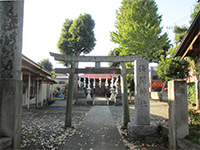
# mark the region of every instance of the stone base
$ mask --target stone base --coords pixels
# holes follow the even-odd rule
[[[79,99],[76,101],[76,105],[79,106],[86,106],[87,104],[87,103],[86,99]]]
[[[121,106],[122,104],[122,98],[117,98],[115,104],[115,106]]]
[[[78,91],[78,96],[77,94],[78,99],[82,99],[86,98],[86,96],[83,88],[80,88]]]
[[[0,130],[1,136],[9,137],[12,138],[12,149],[20,149],[21,137],[21,124],[22,104],[22,89],[23,82],[20,80],[0,80],[0,90],[2,89],[0,96],[1,108],[0,107],[1,126]]]
[[[114,101],[109,100],[109,105],[114,105]]]
[[[133,140],[143,140],[146,136],[151,135],[157,132],[157,128],[156,124],[144,125],[136,125],[135,123],[131,122],[129,122],[128,125],[127,130],[128,128],[128,134],[130,139]]]
[[[93,105],[93,101],[87,101],[87,105]]]

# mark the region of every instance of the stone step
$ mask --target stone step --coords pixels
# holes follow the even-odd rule
[[[107,105],[107,100],[95,100],[94,103],[94,105]]]

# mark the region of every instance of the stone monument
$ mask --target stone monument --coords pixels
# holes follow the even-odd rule
[[[20,149],[21,135],[21,125],[22,103],[22,86],[23,84],[21,78],[22,48],[22,38],[23,16],[23,8],[24,2],[22,1],[0,1],[0,12],[1,10],[0,17],[0,138],[0,149]],[[4,141],[5,137],[11,139],[11,142],[8,146]]]
[[[135,122],[129,122],[128,125],[128,134],[131,139],[141,139],[145,138],[145,136],[152,134],[153,134],[157,131],[157,127],[155,124],[151,124],[150,121],[149,102],[149,68],[148,61],[146,60],[135,60],[134,64],[134,68],[135,86]]]

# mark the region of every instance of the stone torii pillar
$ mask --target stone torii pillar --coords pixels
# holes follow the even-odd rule
[[[0,140],[2,148],[11,149],[20,149],[21,137],[21,124],[22,102],[22,85],[21,74],[22,52],[22,38],[23,16],[23,0],[14,1],[1,1],[0,4],[0,63],[0,134],[1,138]],[[12,145],[9,147],[3,147],[6,145],[1,141],[4,137],[8,137],[12,139]]]
[[[67,95],[66,111],[65,122],[65,128],[73,126],[72,125],[72,109],[73,103],[74,87],[74,78],[75,66],[75,62],[71,62],[71,66],[69,76],[68,90]]]
[[[129,122],[130,122],[129,106],[128,101],[127,85],[126,78],[126,67],[125,62],[121,62],[120,64],[121,72],[121,93],[122,97],[123,111],[123,120],[124,118],[123,127],[126,128],[128,123]]]

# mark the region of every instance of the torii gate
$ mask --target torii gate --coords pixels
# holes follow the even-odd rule
[[[71,122],[72,118],[72,107],[73,103],[74,87],[74,74],[80,73],[103,74],[111,74],[109,73],[117,74],[121,74],[121,90],[122,98],[123,110],[124,124],[123,122],[124,127],[127,127],[128,122],[130,122],[129,110],[128,101],[127,87],[126,78],[126,74],[133,74],[135,70],[131,69],[126,69],[126,62],[134,62],[137,58],[137,60],[141,59],[146,56],[146,53],[142,54],[135,55],[129,56],[72,56],[59,54],[53,53],[50,52],[50,55],[54,57],[54,60],[67,62],[71,64],[71,68],[65,68],[67,69],[60,68],[56,68],[55,71],[57,73],[69,73],[69,77],[68,92],[66,108],[65,126],[66,128],[72,126]],[[95,62],[95,64],[96,68],[88,69],[81,69],[75,68],[75,63],[77,62]],[[120,62],[120,69],[100,68],[100,62]]]

